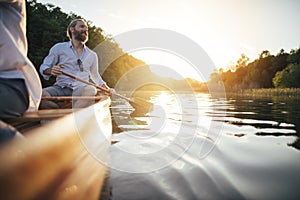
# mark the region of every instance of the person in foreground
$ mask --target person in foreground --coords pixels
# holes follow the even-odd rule
[[[26,0],[0,0],[0,59],[0,97],[1,101],[0,108],[0,144],[15,137],[19,133],[13,128],[4,122],[9,119],[21,116],[23,114],[28,110],[33,111],[38,109],[41,97],[42,89],[40,80],[38,74],[30,60],[27,57],[28,45],[27,47],[26,28]]]
[[[67,35],[71,41],[58,43],[53,46],[40,67],[40,72],[44,79],[49,80],[50,76],[56,76],[56,83],[52,86],[44,88],[42,95],[43,97],[58,96],[95,96],[97,92],[95,87],[88,85],[62,74],[63,71],[76,76],[86,81],[92,80],[95,84],[103,87],[113,92],[114,90],[108,87],[99,74],[98,69],[98,59],[97,54],[88,48],[85,44],[88,39],[88,27],[86,21],[83,19],[73,19],[67,28]],[[47,101],[42,101],[40,109],[49,108],[56,108],[60,107],[56,103]],[[82,107],[86,107],[92,103],[89,101],[78,100],[74,102],[73,107],[79,108]]]

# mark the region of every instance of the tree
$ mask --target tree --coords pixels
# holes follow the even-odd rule
[[[237,62],[236,69],[244,67],[248,65],[250,59],[244,54],[241,54],[241,56],[238,60]]]
[[[269,56],[270,56],[270,52],[268,50],[264,50],[264,52],[263,50],[259,56],[259,59],[265,58]]]
[[[300,64],[290,64],[288,67],[281,71],[277,72],[274,78],[273,79],[273,83],[276,88],[291,88],[300,87]]]
[[[294,64],[300,63],[300,48],[296,50],[291,50],[290,54],[287,59],[289,63],[296,63]]]

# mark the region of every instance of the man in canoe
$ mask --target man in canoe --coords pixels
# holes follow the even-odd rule
[[[40,79],[36,70],[32,63],[27,57],[28,45],[27,47],[26,28],[26,0],[0,0],[0,59],[0,97],[1,101],[0,108],[0,143],[8,140],[14,137],[18,133],[5,123],[3,121],[20,116],[26,112],[27,110],[34,111],[38,109],[41,97],[42,89]]]
[[[83,19],[76,19],[71,21],[67,29],[67,35],[71,41],[58,43],[53,46],[40,67],[40,72],[44,79],[48,80],[50,76],[56,76],[56,83],[52,86],[43,89],[42,97],[67,96],[95,96],[97,92],[96,88],[90,85],[83,83],[61,73],[66,72],[88,82],[90,77],[95,84],[114,92],[114,90],[108,87],[101,77],[98,71],[98,59],[97,54],[88,48],[85,44],[88,39],[88,27],[86,21]],[[85,107],[92,103],[91,102],[80,100],[74,101],[73,107]],[[58,105],[52,102],[42,101],[41,108],[58,108]]]

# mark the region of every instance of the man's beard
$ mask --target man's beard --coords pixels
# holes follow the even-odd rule
[[[80,32],[75,30],[74,33],[74,38],[77,40],[85,43],[88,39],[88,34],[83,34],[86,32]]]

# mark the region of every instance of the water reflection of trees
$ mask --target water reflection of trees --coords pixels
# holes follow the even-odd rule
[[[300,150],[300,102],[298,99],[277,97],[259,98],[254,98],[248,99],[243,97],[239,97],[229,96],[228,101],[230,106],[229,107],[227,116],[236,118],[241,119],[251,119],[261,121],[273,121],[278,123],[248,123],[241,121],[231,122],[226,122],[229,123],[234,124],[239,126],[244,125],[250,125],[255,127],[259,129],[268,128],[272,128],[278,130],[277,132],[268,133],[260,132],[256,133],[256,135],[261,136],[266,136],[270,135],[277,136],[297,136],[297,139],[292,143],[288,145]],[[297,131],[294,133],[284,133],[280,132],[280,129],[291,129]],[[282,126],[282,124],[290,124],[295,126]],[[234,108],[234,112],[232,112],[232,107]]]

